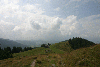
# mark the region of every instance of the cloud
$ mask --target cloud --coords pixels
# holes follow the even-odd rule
[[[58,11],[60,10],[60,7],[58,7],[53,10]]]
[[[66,35],[72,37],[76,37],[77,36],[86,38],[90,38],[90,40],[94,38],[94,37],[98,37],[96,38],[100,37],[99,35],[100,33],[100,28],[99,30],[100,26],[99,28],[100,24],[99,23],[100,19],[99,21],[100,15],[92,15],[88,17],[87,17],[77,20],[76,16],[70,16],[63,20],[63,22],[60,28],[61,33],[64,35]],[[75,19],[72,19],[73,18]],[[72,21],[69,21],[70,20]]]
[[[16,27],[12,30],[15,31],[16,31],[20,29],[20,27],[18,26],[14,26]]]
[[[4,23],[0,23],[1,24],[3,25],[1,27],[5,25],[7,26],[5,27],[9,26],[9,25],[12,26],[11,25],[14,27],[10,28],[10,27],[7,29],[9,29],[8,33],[10,33],[6,35],[6,38],[19,39],[36,39],[51,40],[64,40],[64,39],[78,36],[80,37],[87,38],[100,37],[99,34],[100,34],[100,30],[99,27],[100,29],[99,25],[100,27],[99,21],[100,15],[92,15],[88,17],[87,17],[77,20],[77,16],[71,15],[64,19],[63,18],[55,17],[51,17],[44,15],[34,15],[28,18],[26,16],[26,20],[24,21],[27,21],[22,23],[22,24],[13,25],[13,23],[10,23],[2,21]],[[1,32],[5,31],[4,30],[6,31],[6,28],[5,28],[4,27],[0,29],[1,30],[2,30]],[[9,35],[13,35],[11,36],[9,38]],[[6,32],[4,32],[6,33],[8,32]],[[4,37],[4,34],[3,35]]]
[[[3,4],[7,4],[11,3],[11,2],[15,4],[19,3],[19,0],[1,0],[2,5]]]
[[[16,31],[27,32],[29,30],[33,30],[32,24],[29,22],[25,23],[23,23],[15,26],[13,30],[11,31],[15,31],[16,33]],[[35,29],[36,29],[36,28],[35,27]]]
[[[0,23],[0,38],[11,38],[12,36],[12,31],[10,31],[14,28],[15,24],[10,22],[7,22],[3,20],[1,20]]]
[[[83,18],[78,21],[82,24],[84,33],[83,35],[88,35],[88,37],[99,37],[98,33],[99,35],[100,33],[100,28],[99,30],[100,26],[99,22],[100,20],[99,21],[100,15],[98,14],[99,15],[94,15],[84,18]],[[81,32],[82,32],[82,31],[81,30]]]
[[[29,12],[36,14],[42,14],[46,11],[44,11],[39,7],[42,6],[38,4],[30,5],[32,4],[28,4],[23,6],[22,5],[22,9],[26,12],[26,11]]]
[[[58,18],[55,18],[53,22],[52,27],[53,30],[58,29],[60,29],[60,26],[62,23],[61,19],[57,17]]]
[[[27,17],[27,14],[32,14],[30,13],[35,14],[42,14],[46,11],[42,10],[42,9],[40,5],[34,4],[35,5],[29,4],[21,5],[17,4],[19,3],[19,1],[15,0],[13,1],[8,1],[5,5],[5,2],[3,1],[0,2],[4,4],[0,4],[0,14],[1,14],[3,18],[13,18],[11,19],[18,17],[19,17],[19,19],[25,16],[26,15]],[[18,2],[16,3],[15,4],[16,1]],[[5,1],[6,1],[7,0],[5,0]]]
[[[38,30],[42,28],[41,27],[38,23],[38,21],[35,21],[31,22],[32,27]]]
[[[3,21],[5,20],[1,20],[0,23],[0,25],[14,25],[14,23],[8,22]]]
[[[37,20],[37,18],[33,18],[34,16],[30,18],[29,18],[25,21],[28,23],[23,23],[20,25],[15,26],[15,29],[14,27],[13,32],[20,32],[21,33],[21,37],[28,38],[26,37],[31,37],[32,35],[33,39],[35,38],[36,39],[45,39],[45,40],[47,39],[51,39],[52,36],[53,38],[56,34],[56,37],[60,35],[61,35],[60,32],[59,28],[60,29],[61,22],[62,23],[61,19],[57,17],[58,18],[53,17],[49,17],[44,15],[45,16],[42,15],[41,17],[41,14],[38,18]],[[33,36],[34,34],[34,38]]]
[[[16,3],[12,3],[16,1],[14,0],[14,1],[11,2],[7,0],[9,2],[5,2],[2,0],[3,4],[0,3],[0,35],[1,35],[0,37],[18,40],[19,39],[25,40],[24,39],[32,40],[30,39],[35,40],[41,39],[44,40],[64,40],[68,38],[68,39],[72,37],[80,36],[86,38],[84,37],[88,38],[92,38],[96,37],[100,38],[100,21],[99,23],[100,19],[100,14],[96,15],[93,15],[79,19],[76,18],[78,17],[74,15],[70,15],[65,18],[56,17],[52,17],[45,15],[42,14],[46,11],[42,10],[42,9],[40,4],[30,4],[28,3],[23,5],[19,5],[19,1],[16,0],[18,2]],[[60,10],[60,9],[59,7],[54,10],[58,11]],[[77,1],[75,0],[73,0],[75,1]],[[77,0],[78,1],[80,0]]]
[[[69,16],[65,19],[63,19],[62,24],[60,28],[61,33],[64,35],[71,35],[72,33],[72,31],[73,33],[76,28],[75,25],[77,22],[76,18],[78,17],[73,15],[72,15],[70,16]]]

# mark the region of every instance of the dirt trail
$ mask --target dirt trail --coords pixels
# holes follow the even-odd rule
[[[35,67],[35,63],[36,61],[35,59],[31,65],[31,67]]]

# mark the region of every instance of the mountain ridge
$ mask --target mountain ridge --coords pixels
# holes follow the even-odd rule
[[[23,48],[28,46],[26,45],[24,45],[15,41],[7,39],[0,38],[0,45],[1,43],[0,47],[3,48],[9,47],[13,48],[14,46],[17,47],[22,47]]]

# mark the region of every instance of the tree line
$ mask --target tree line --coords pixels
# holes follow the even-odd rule
[[[23,47],[15,47],[15,45],[12,49],[9,47],[7,47],[3,49],[2,50],[0,46],[0,60],[10,58],[12,58],[14,56],[11,54],[16,53],[22,52],[30,50],[37,48],[38,47],[31,48],[33,47],[24,47],[24,49],[21,48]],[[42,44],[41,47],[49,48],[50,45],[52,45],[48,43],[48,45],[46,44]],[[0,43],[0,45],[1,45],[1,44]]]
[[[11,54],[16,53],[22,52],[34,49],[31,47],[25,47],[23,50],[22,47],[16,47],[14,46],[12,50],[10,47],[7,47],[3,49],[2,50],[0,46],[0,60],[10,58],[11,58],[14,56]]]
[[[41,47],[50,48],[48,47],[52,44],[47,43],[49,44],[42,44]]]
[[[85,39],[83,39],[80,37],[81,38],[78,37],[74,38],[74,36],[72,40],[71,37],[68,41],[70,45],[73,49],[83,48],[84,47],[88,47],[93,45],[97,45],[96,44],[92,42]]]

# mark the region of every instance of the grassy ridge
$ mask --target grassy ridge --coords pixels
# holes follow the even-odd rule
[[[58,67],[76,67],[74,66],[79,67],[100,67],[100,44],[93,46],[85,48],[82,48],[74,50],[69,46],[68,42],[59,42],[61,43],[57,43],[50,46],[50,48],[44,48],[42,47],[27,51],[13,54],[14,58],[4,59],[5,60],[0,60],[0,67],[30,67],[31,63],[35,60],[36,60],[36,64],[35,67],[46,67],[44,66],[49,67],[55,66]]]
[[[100,67],[100,45],[95,45],[97,46],[94,46],[86,48],[78,49],[71,52],[70,54],[66,55],[66,60],[64,61],[68,64],[65,66],[73,66],[71,67],[75,66],[79,67],[77,66],[82,67]]]
[[[65,52],[69,52],[68,53],[72,51],[73,50],[70,46],[68,42],[69,41],[65,42],[62,42],[56,43],[50,46],[51,49],[56,49],[57,50],[58,48],[58,51],[61,50]]]
[[[0,67],[30,67],[30,65],[33,61],[38,55],[45,54],[45,52],[44,52],[46,48],[41,48],[43,47],[39,48],[38,48],[31,50],[23,52],[13,54],[13,57],[15,58],[4,59],[6,60],[0,60]]]

